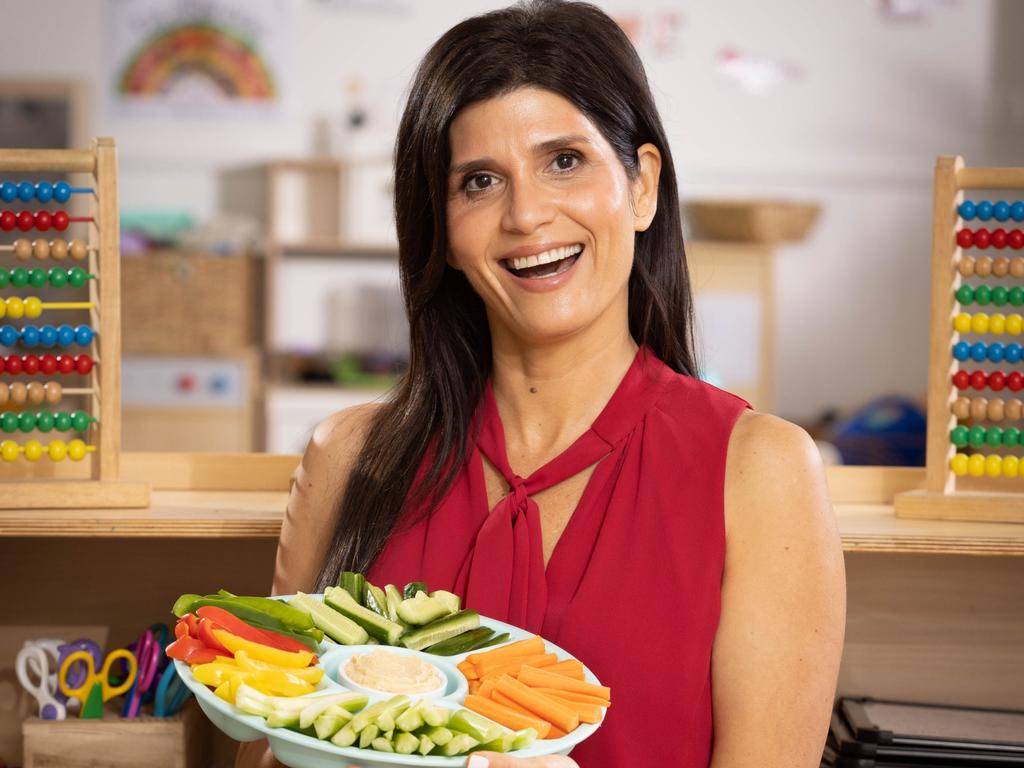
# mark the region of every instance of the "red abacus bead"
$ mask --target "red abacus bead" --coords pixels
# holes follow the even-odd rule
[[[47,211],[44,210],[35,212],[35,226],[38,231],[46,231],[50,228],[52,220],[51,214]]]
[[[22,369],[22,362],[20,357],[12,354],[7,356],[5,360],[5,368],[6,372],[15,375],[20,374]]]
[[[1024,376],[1018,371],[1013,371],[1007,377],[1007,385],[1010,390],[1016,392],[1024,388]]]
[[[78,373],[84,375],[89,373],[93,367],[93,361],[87,354],[80,354],[75,359],[75,368]]]
[[[67,229],[69,222],[69,215],[64,211],[58,211],[52,214],[52,224],[53,228],[59,231],[63,231]]]
[[[957,233],[956,240],[959,246],[963,248],[970,248],[973,243],[973,232],[969,229],[962,229]]]
[[[11,211],[4,210],[0,215],[0,228],[4,231],[12,231],[15,229],[17,222],[17,216]]]
[[[56,357],[58,371],[63,374],[69,374],[73,372],[75,368],[75,362],[73,357],[69,355],[60,355]]]
[[[967,389],[970,383],[968,371],[960,370],[953,374],[952,379],[954,386],[961,391]]]
[[[24,374],[33,375],[39,372],[40,362],[37,356],[29,354],[31,355],[25,355],[22,359],[22,370]]]
[[[56,357],[51,354],[46,354],[41,357],[39,364],[39,368],[40,372],[46,375],[53,375],[57,370],[58,366]]]
[[[1008,234],[1008,243],[1011,248],[1018,250],[1024,247],[1024,231],[1017,229],[1013,229]]]
[[[970,374],[970,384],[974,389],[981,390],[985,388],[987,383],[987,377],[984,371],[977,370]]]
[[[22,211],[17,214],[17,226],[20,231],[30,231],[34,225],[34,217],[31,211]]]
[[[987,249],[990,244],[990,232],[985,228],[979,228],[974,233],[973,237],[974,243],[974,247],[981,249]]]
[[[988,377],[988,384],[989,388],[995,391],[999,391],[1005,388],[1006,384],[1006,374],[1001,371],[992,371]]]
[[[1002,249],[1006,247],[1008,238],[1007,233],[1003,228],[998,228],[991,233],[991,246],[998,249]]]

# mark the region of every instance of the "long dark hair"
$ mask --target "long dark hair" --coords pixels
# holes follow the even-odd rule
[[[696,376],[692,299],[685,259],[676,179],[670,150],[639,56],[615,20],[590,3],[556,0],[533,0],[464,20],[445,33],[427,53],[414,76],[395,146],[395,211],[402,287],[410,331],[410,368],[387,401],[375,413],[347,483],[336,530],[320,574],[319,588],[332,582],[340,570],[368,570],[407,509],[428,511],[441,500],[464,462],[471,439],[471,423],[491,367],[490,335],[483,304],[462,274],[447,265],[446,205],[450,160],[449,125],[465,106],[527,86],[543,88],[570,101],[593,122],[616,152],[630,179],[637,178],[637,148],[650,141],[662,154],[657,212],[648,230],[636,234],[634,262],[629,281],[629,325],[632,338],[677,372]]]

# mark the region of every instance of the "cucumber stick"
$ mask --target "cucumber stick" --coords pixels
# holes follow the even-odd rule
[[[402,644],[413,650],[420,650],[462,633],[462,632],[479,627],[480,623],[479,616],[476,611],[464,610],[456,614],[446,616],[426,625],[407,632],[401,639]]]
[[[381,641],[391,645],[396,645],[404,631],[402,626],[357,603],[345,589],[336,587],[328,587],[324,594],[324,603],[332,609],[363,628],[365,632]]]
[[[315,623],[328,636],[337,642],[346,645],[365,644],[370,637],[363,627],[324,604],[300,592],[291,599],[291,604],[309,613]]]

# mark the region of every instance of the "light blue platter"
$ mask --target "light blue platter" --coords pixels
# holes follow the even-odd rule
[[[424,768],[445,768],[465,765],[466,756],[453,757],[402,755],[352,747],[344,748],[289,729],[268,727],[264,718],[243,713],[233,705],[217,697],[211,689],[195,680],[188,665],[180,661],[174,661],[178,674],[194,694],[201,708],[213,724],[231,738],[243,742],[267,738],[276,759],[292,768],[338,768],[345,765],[366,766],[420,766]],[[317,691],[307,694],[309,698],[348,689],[337,680],[337,666],[354,651],[367,651],[389,647],[376,645],[346,646],[324,643],[319,654],[325,673]],[[444,696],[435,700],[437,704],[454,709],[461,705],[468,690],[467,680],[454,665],[464,660],[468,653],[449,657],[441,657],[419,652],[406,651],[419,655],[439,667],[450,680]],[[529,748],[509,753],[519,758],[556,754],[569,754],[573,747],[593,734],[601,724],[583,724],[562,738],[537,741]],[[481,625],[510,635],[509,642],[530,637],[531,633],[497,620],[481,617]],[[547,652],[555,654],[560,661],[574,657],[546,639]],[[589,669],[585,669],[586,680],[596,684],[600,683]]]

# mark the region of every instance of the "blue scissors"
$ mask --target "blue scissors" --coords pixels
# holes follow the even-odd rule
[[[174,664],[170,664],[164,671],[156,690],[154,702],[154,716],[159,717],[170,717],[177,713],[192,694],[191,690],[187,687],[178,675]]]

